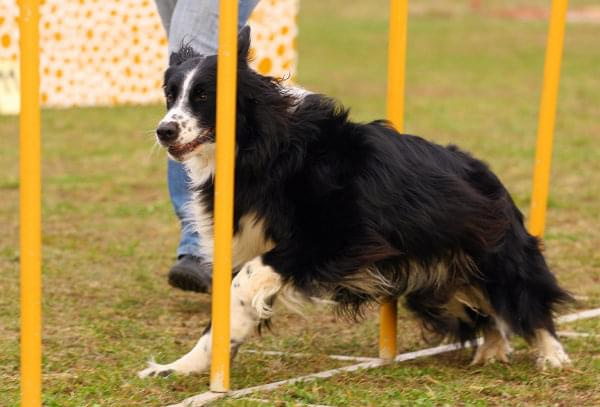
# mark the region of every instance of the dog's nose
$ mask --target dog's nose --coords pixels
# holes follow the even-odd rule
[[[172,121],[170,122],[160,123],[156,131],[156,133],[160,141],[167,143],[174,142],[172,141],[176,140],[179,134],[179,127],[177,123]]]

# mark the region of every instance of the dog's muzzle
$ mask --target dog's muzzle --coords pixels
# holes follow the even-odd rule
[[[176,122],[166,122],[164,123],[160,123],[156,131],[157,137],[161,145],[167,149],[169,153],[174,159],[179,160],[184,159],[186,155],[195,151],[200,146],[208,142],[214,141],[214,132],[210,129],[204,130],[197,137],[186,143],[180,143],[180,125]]]

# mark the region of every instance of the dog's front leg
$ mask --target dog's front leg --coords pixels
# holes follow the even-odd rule
[[[231,292],[231,350],[233,358],[238,348],[252,331],[259,325],[261,321],[269,319],[272,314],[272,304],[282,285],[282,280],[279,274],[272,268],[263,264],[261,257],[257,257],[246,263],[232,281]],[[210,322],[203,334],[192,350],[176,361],[165,365],[149,362],[149,367],[139,372],[138,377],[159,376],[166,376],[172,373],[183,374],[197,373],[206,371],[210,367],[212,334]]]

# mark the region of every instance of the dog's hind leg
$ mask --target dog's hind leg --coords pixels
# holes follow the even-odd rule
[[[230,342],[232,357],[234,356],[238,348],[259,324],[272,316],[272,305],[277,294],[282,287],[282,280],[279,274],[271,267],[263,264],[261,257],[257,257],[246,263],[232,281],[231,292],[231,338]],[[211,356],[211,328],[210,323],[193,349],[181,358],[169,364],[163,365],[150,362],[149,367],[139,372],[138,377],[159,376],[166,376],[172,373],[183,374],[197,373],[205,371],[209,368]]]
[[[569,359],[555,334],[553,312],[558,305],[571,301],[571,296],[559,286],[555,276],[550,272],[540,248],[538,240],[527,233],[520,219],[518,223],[514,222],[499,250],[489,255],[480,268],[484,274],[486,290],[495,314],[509,325],[511,332],[521,336],[536,348],[538,353],[537,364],[539,368],[544,369],[548,367],[559,368],[569,363]]]
[[[546,329],[537,329],[535,335],[534,344],[537,350],[538,354],[536,362],[537,366],[542,370],[546,370],[548,367],[553,368],[560,368],[571,363],[569,358],[558,339]]]

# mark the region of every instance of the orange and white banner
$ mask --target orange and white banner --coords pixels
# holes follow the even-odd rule
[[[162,100],[161,81],[167,58],[167,42],[154,2],[150,0],[44,0],[41,6],[40,34],[41,48],[41,101],[43,105],[57,107],[154,103]],[[297,34],[296,19],[299,0],[262,0],[258,5],[248,22],[252,25],[253,66],[262,73],[277,77],[294,76],[296,66],[295,38]],[[15,113],[15,102],[18,109],[18,64],[19,53],[18,10],[17,2],[12,0],[0,0],[0,113]]]

